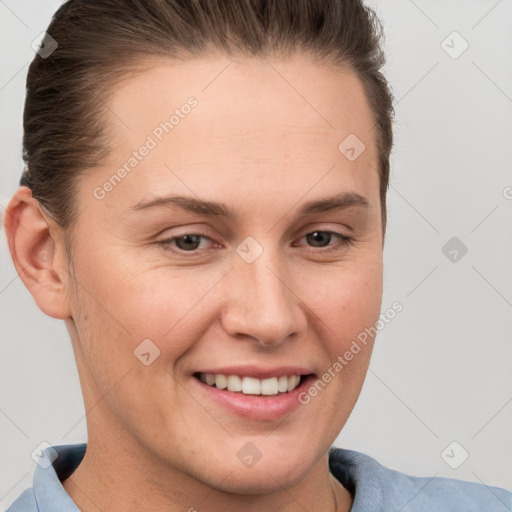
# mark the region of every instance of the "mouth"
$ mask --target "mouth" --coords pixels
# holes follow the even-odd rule
[[[312,374],[296,374],[275,376],[261,379],[251,376],[233,375],[196,372],[192,375],[202,383],[219,390],[224,390],[239,394],[266,397],[274,397],[290,393],[302,385]]]
[[[203,406],[208,410],[219,407],[223,414],[232,414],[246,421],[267,422],[280,421],[292,412],[304,406],[301,397],[315,380],[315,373],[300,373],[298,368],[286,370],[262,371],[245,367],[237,369],[231,368],[225,373],[217,373],[212,371],[198,372],[193,373],[191,379],[193,386],[202,397],[207,401]],[[309,414],[311,409],[302,408]],[[253,373],[245,376],[244,373]]]

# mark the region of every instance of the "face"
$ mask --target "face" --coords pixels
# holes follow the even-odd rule
[[[128,458],[152,460],[152,467],[180,472],[209,485],[234,492],[264,491],[299,481],[319,462],[345,423],[359,394],[370,358],[372,339],[348,362],[343,356],[360,333],[378,321],[382,294],[382,232],[374,122],[360,81],[350,72],[324,67],[301,55],[267,63],[256,60],[231,62],[222,57],[187,62],[153,61],[147,70],[129,78],[116,88],[105,111],[112,153],[100,166],[86,172],[80,184],[78,199],[79,218],[74,235],[73,265],[68,285],[72,320],[67,320],[78,364],[88,415],[89,443],[113,442]]]

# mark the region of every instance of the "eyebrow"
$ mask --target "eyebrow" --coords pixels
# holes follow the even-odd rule
[[[187,196],[175,195],[159,197],[148,200],[142,200],[128,210],[133,211],[141,211],[153,208],[176,206],[184,210],[194,213],[215,217],[221,217],[235,221],[237,217],[236,213],[229,207],[225,204],[211,201],[202,200]],[[369,201],[363,196],[355,192],[345,192],[337,195],[308,202],[302,205],[298,212],[300,216],[304,216],[336,210],[342,210],[351,207],[359,207],[367,210],[371,208]]]

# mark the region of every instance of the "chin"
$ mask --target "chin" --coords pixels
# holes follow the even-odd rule
[[[302,464],[288,461],[284,462],[275,457],[264,462],[261,460],[254,466],[250,468],[230,467],[226,467],[223,473],[230,474],[220,484],[218,478],[211,484],[220,490],[231,493],[251,495],[269,493],[280,491],[287,489],[299,484],[306,476],[311,468]]]
[[[309,444],[309,449],[305,449],[297,439],[290,438],[285,441],[283,437],[271,435],[267,438],[261,437],[257,439],[245,436],[242,440],[234,439],[237,449],[218,452],[216,458],[220,466],[219,470],[214,472],[214,486],[227,492],[245,494],[256,494],[273,492],[292,487],[300,483],[307,475],[318,460],[317,453],[312,453],[313,447]],[[235,457],[225,457],[231,450],[235,453]],[[218,475],[228,475],[219,485],[219,480],[223,479]],[[210,467],[216,467],[213,461]]]

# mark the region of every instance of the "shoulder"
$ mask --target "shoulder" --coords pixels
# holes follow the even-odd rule
[[[33,490],[33,488],[26,488],[16,499],[9,507],[5,512],[38,512],[38,508],[36,502]]]
[[[84,456],[87,444],[83,444],[49,446],[42,452],[34,469],[32,487],[25,489],[9,507],[6,512],[38,512],[44,510],[56,510],[70,512],[80,512],[61,484],[62,481],[72,474]]]
[[[331,471],[354,495],[353,511],[375,511],[430,512],[434,510],[438,512],[512,512],[512,492],[501,488],[444,477],[416,477],[385,467],[371,457],[359,452],[332,447],[329,452],[329,460]]]

